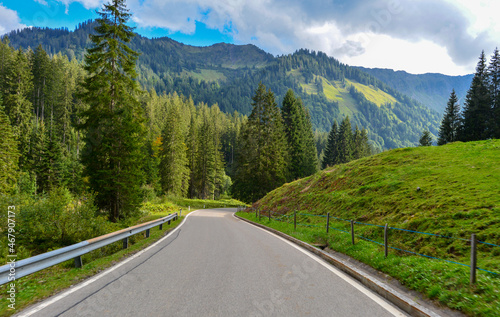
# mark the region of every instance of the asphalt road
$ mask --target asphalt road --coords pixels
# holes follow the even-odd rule
[[[270,233],[237,219],[233,215],[234,209],[215,209],[192,212],[177,230],[145,251],[87,281],[20,313],[21,316],[209,316],[367,316],[371,317],[386,316],[407,316],[391,304],[315,256]]]

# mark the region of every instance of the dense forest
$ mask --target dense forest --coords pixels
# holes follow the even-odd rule
[[[28,205],[36,206],[43,200],[53,203],[74,202],[86,210],[86,216],[96,213],[95,219],[108,219],[114,222],[136,217],[143,201],[162,194],[180,197],[215,199],[234,190],[235,196],[250,202],[285,182],[313,174],[318,168],[317,150],[309,112],[292,90],[288,90],[282,108],[277,107],[275,95],[258,83],[253,100],[254,110],[249,118],[236,112],[224,113],[217,104],[197,103],[191,98],[175,92],[158,94],[154,88],[145,91],[137,82],[136,64],[139,54],[126,45],[135,34],[123,23],[112,29],[105,25],[114,23],[103,13],[90,38],[92,44],[85,55],[84,63],[61,54],[49,55],[40,44],[35,50],[14,49],[6,36],[0,43],[0,114],[3,169],[0,177],[2,202],[22,199]],[[249,195],[237,188],[253,188],[248,184],[256,184],[261,190]],[[107,39],[117,36],[120,40],[118,45],[111,47]],[[276,164],[277,173],[269,177],[269,164]],[[245,162],[253,153],[261,154],[251,163]],[[43,212],[35,208],[34,217],[41,217]],[[272,120],[265,120],[268,111],[272,112]],[[261,146],[254,147],[253,141],[260,142]],[[266,131],[273,131],[271,139]],[[122,19],[126,20],[127,15],[124,11]],[[240,177],[245,170],[248,176]],[[255,181],[254,176],[262,177]],[[252,172],[261,168],[259,173]]]
[[[352,123],[365,128],[373,146],[379,150],[416,145],[421,131],[427,129],[437,136],[439,121],[439,115],[359,69],[345,65],[323,53],[302,49],[292,54],[275,57],[251,45],[239,46],[221,43],[208,47],[195,47],[182,44],[165,37],[150,39],[137,35],[130,42],[131,49],[141,53],[137,61],[137,80],[146,89],[154,89],[160,93],[171,94],[175,92],[192,98],[195,103],[217,104],[222,112],[229,113],[238,112],[249,116],[252,109],[252,98],[255,88],[261,82],[273,91],[280,105],[288,90],[292,89],[303,102],[310,115],[313,128],[326,133],[335,121],[340,122],[348,115]],[[88,34],[93,32],[95,22],[89,21],[81,24],[73,31],[61,29],[31,28],[7,34],[14,48],[36,47],[39,43],[51,56],[60,52],[71,60],[76,59],[81,61],[89,45]],[[375,99],[369,97],[375,93]],[[387,101],[381,97],[388,97]]]

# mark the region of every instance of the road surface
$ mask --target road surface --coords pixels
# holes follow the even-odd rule
[[[315,256],[285,240],[233,217],[234,209],[214,209],[192,212],[178,229],[145,251],[129,259],[91,279],[22,312],[20,316],[207,316],[351,316],[407,316],[391,304]]]

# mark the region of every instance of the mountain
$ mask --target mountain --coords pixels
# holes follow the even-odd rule
[[[413,100],[402,93],[363,71],[341,63],[323,53],[303,49],[291,54],[276,57],[252,45],[236,45],[220,43],[207,47],[196,47],[180,43],[166,37],[150,39],[137,35],[130,44],[131,48],[141,53],[138,62],[138,79],[144,88],[169,93],[174,91],[193,98],[194,103],[218,104],[222,111],[229,112],[237,111],[247,115],[251,110],[252,96],[260,81],[276,94],[279,104],[289,88],[293,89],[309,110],[314,127],[322,131],[329,131],[334,120],[341,121],[344,116],[350,116],[352,123],[368,130],[370,140],[380,149],[415,146],[423,129],[428,129],[436,136],[440,120],[439,114]],[[40,45],[50,54],[62,53],[73,59],[82,60],[86,48],[89,44],[88,34],[93,32],[94,22],[88,21],[80,24],[73,32],[66,29],[29,28],[8,34],[11,45],[17,48],[34,48]]]
[[[417,75],[408,73],[404,71],[396,71],[388,69],[356,67],[359,69],[379,79],[391,87],[418,101],[422,104],[440,113],[443,113],[452,90],[454,88],[460,103],[462,105],[473,78],[473,74],[458,76],[449,76],[441,74],[431,73],[421,74]]]

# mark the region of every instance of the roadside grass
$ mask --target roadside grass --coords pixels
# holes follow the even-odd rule
[[[9,283],[0,286],[0,316],[11,316],[23,309],[60,292],[89,278],[114,265],[152,244],[160,239],[177,226],[189,213],[206,205],[207,208],[234,207],[245,204],[233,199],[225,199],[216,201],[210,200],[196,200],[180,198],[164,197],[150,202],[145,202],[141,207],[142,214],[141,218],[130,219],[120,224],[123,228],[161,218],[178,211],[182,207],[182,216],[176,221],[172,221],[170,225],[164,224],[161,232],[157,227],[150,229],[150,237],[146,239],[144,233],[140,233],[129,238],[129,245],[128,249],[122,249],[122,241],[117,242],[91,252],[82,256],[83,267],[78,269],[74,267],[74,261],[70,260],[16,280],[16,297],[15,310],[8,309],[7,292]],[[191,211],[188,210],[187,206],[191,206]]]
[[[273,220],[269,221],[267,216],[261,216],[260,221],[254,212],[238,212],[237,215],[280,231],[310,244],[326,244],[331,249],[349,256],[393,277],[407,287],[423,294],[438,304],[458,310],[470,316],[500,316],[500,278],[487,273],[478,272],[477,282],[472,288],[469,284],[469,268],[445,262],[412,255],[407,255],[391,249],[387,258],[384,257],[383,246],[357,238],[352,246],[350,234],[330,229],[330,233],[326,234],[325,227],[321,228],[297,226],[297,230],[294,230],[293,218],[289,218],[289,223]],[[347,229],[340,226],[336,229]]]

